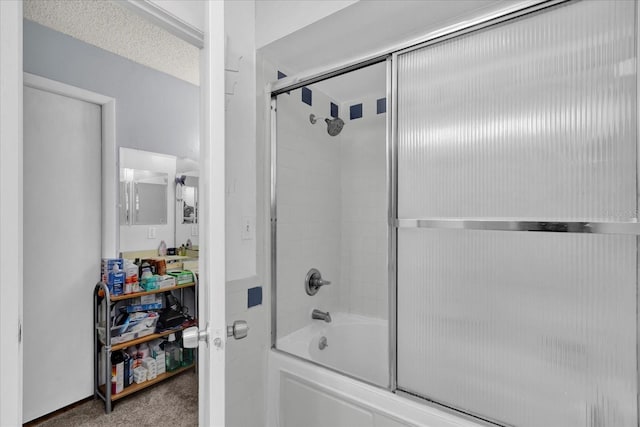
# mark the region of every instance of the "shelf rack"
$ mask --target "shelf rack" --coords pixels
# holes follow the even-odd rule
[[[112,370],[111,353],[128,347],[157,339],[185,329],[184,327],[179,327],[116,344],[111,343],[110,313],[113,303],[138,297],[148,295],[177,290],[181,290],[197,286],[194,282],[156,290],[113,296],[111,295],[107,285],[99,281],[94,288],[93,302],[94,322],[93,328],[94,342],[94,397],[102,399],[105,403],[105,412],[110,413],[112,409],[112,402],[132,394],[195,367],[195,363],[178,369],[174,371],[160,374],[155,378],[139,384],[132,384],[119,393],[113,394],[111,388],[111,378]],[[100,307],[103,303],[105,308],[103,313],[105,325],[104,342],[101,341],[98,332],[100,325]],[[104,359],[104,367],[105,383],[100,385],[100,356],[102,352]],[[195,300],[197,319],[197,296]]]

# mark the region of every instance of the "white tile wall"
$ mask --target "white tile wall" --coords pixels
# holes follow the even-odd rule
[[[368,96],[351,103],[347,102],[342,104],[340,110],[346,124],[341,134],[341,233],[342,237],[341,256],[341,283],[348,284],[342,287],[340,297],[342,306],[350,312],[368,316],[386,319],[388,310],[387,235],[387,189],[386,170],[387,166],[386,151],[386,114],[376,114],[376,101],[381,96]],[[360,101],[363,105],[363,118],[349,120],[349,106]]]
[[[278,96],[277,209],[278,227],[277,235],[278,337],[284,336],[310,323],[310,313],[315,307],[324,311],[346,311],[379,318],[387,318],[388,285],[387,256],[386,114],[376,114],[376,100],[382,96],[369,96],[356,102],[363,102],[364,117],[349,121],[349,102],[340,106],[340,115],[346,123],[342,133],[334,137],[329,136],[321,119],[329,114],[329,102],[336,102],[313,87],[313,107],[301,102],[301,90]],[[317,268],[332,285],[321,289],[317,296],[311,297],[304,292],[304,278],[310,268]],[[314,126],[308,121],[311,113],[321,117]]]
[[[310,113],[323,118],[327,116],[331,99],[313,88],[313,107],[301,102],[301,89],[278,96],[278,158],[277,196],[278,208],[277,259],[278,311],[277,315],[278,333],[279,338],[309,324],[311,311],[315,308],[325,311],[339,311],[339,294],[342,287],[340,271],[340,245],[341,187],[340,139],[327,134],[326,125],[320,118],[314,126],[309,121]],[[332,281],[332,285],[323,288],[313,297],[307,295],[304,289],[304,280],[310,268],[317,268],[326,280]]]

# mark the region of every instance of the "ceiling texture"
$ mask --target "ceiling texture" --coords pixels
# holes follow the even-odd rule
[[[114,1],[96,0],[70,1],[66,0],[24,0],[24,18],[35,22],[97,47],[193,84],[199,86],[199,48],[179,38],[150,22]]]

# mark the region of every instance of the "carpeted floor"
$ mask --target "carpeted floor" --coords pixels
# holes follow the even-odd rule
[[[150,426],[161,427],[165,426],[188,427],[198,425],[198,376],[194,371],[190,370],[149,388],[122,399],[116,402],[110,414],[105,414],[103,400],[92,400],[53,417],[32,425],[47,427],[80,427],[107,426],[111,427],[122,426]]]

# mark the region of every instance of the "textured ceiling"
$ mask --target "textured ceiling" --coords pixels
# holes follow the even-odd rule
[[[119,6],[116,2],[104,0],[24,0],[24,18],[31,20],[82,41],[199,86],[199,49],[159,27],[152,24],[129,10]]]

